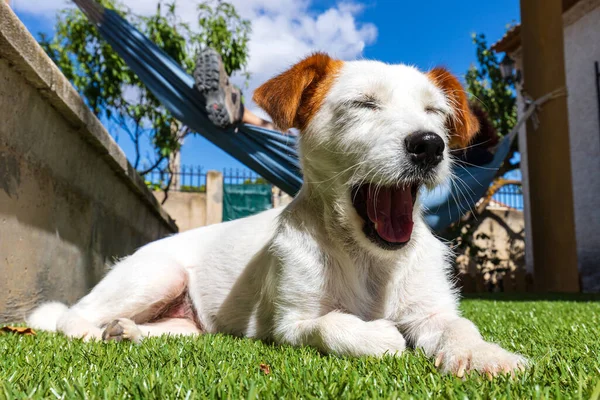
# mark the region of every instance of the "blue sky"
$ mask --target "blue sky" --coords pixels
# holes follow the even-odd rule
[[[331,51],[343,58],[365,57],[391,63],[405,63],[415,65],[425,70],[437,65],[443,65],[462,77],[471,64],[475,63],[475,51],[470,37],[473,32],[484,33],[490,43],[500,39],[508,24],[520,21],[518,0],[486,1],[465,0],[459,1],[435,0],[423,1],[381,0],[370,0],[350,5],[328,0],[315,0],[311,2],[299,0],[247,0],[240,3],[241,13],[253,22],[255,33],[252,39],[250,68],[255,80],[250,85],[250,90],[262,81],[300,57],[294,50],[315,49],[328,51],[331,42]],[[182,152],[182,163],[186,165],[202,165],[205,169],[242,168],[241,164],[199,136],[186,139]],[[52,33],[55,10],[50,7],[40,10],[38,0],[12,0],[17,14],[32,33],[37,37],[38,32]],[[320,43],[318,38],[326,35],[319,31],[313,36],[303,31],[313,27],[306,20],[315,22],[324,21],[338,21],[348,28],[332,32],[332,37]],[[277,69],[267,67],[274,63],[261,63],[269,54],[269,35],[278,35],[291,38],[289,44],[283,41],[280,49],[273,45],[274,58],[279,62]],[[133,156],[131,144],[126,140],[124,135],[119,135],[118,142],[129,157]],[[143,0],[144,6],[155,1]],[[141,3],[132,7],[142,7]],[[264,30],[267,36],[261,35]]]

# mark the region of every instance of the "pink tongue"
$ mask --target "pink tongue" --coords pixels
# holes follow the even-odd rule
[[[413,201],[410,187],[396,188],[392,188],[369,186],[367,193],[367,198],[366,205],[369,219],[375,224],[377,232],[382,239],[392,243],[404,243],[410,240],[413,227]]]

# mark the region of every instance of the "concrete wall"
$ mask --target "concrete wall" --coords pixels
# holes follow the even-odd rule
[[[206,196],[207,200],[206,205],[207,208],[206,213],[206,225],[209,225],[222,222],[223,218],[223,175],[217,171],[208,171],[206,178],[206,190],[207,188]]]
[[[206,193],[170,192],[169,193],[166,201],[163,205],[163,207],[175,221],[178,227],[181,232],[207,225],[207,212]],[[154,195],[161,203],[164,198],[164,192],[154,192]]]
[[[203,226],[222,222],[223,208],[223,175],[217,171],[208,171],[207,176],[206,193],[199,193],[170,191],[165,202],[163,203],[163,207],[176,222],[180,231],[185,231]],[[272,203],[274,208],[287,205],[294,199],[276,187],[272,187]],[[153,193],[157,200],[162,203],[165,196],[162,191],[157,191]]]
[[[506,277],[510,276],[517,272],[524,276],[526,272],[525,267],[525,224],[522,212],[508,209],[492,209],[488,208],[480,217],[476,223],[478,224],[471,236],[473,245],[482,250],[477,252],[472,247],[465,253],[459,254],[456,261],[458,271],[461,276],[467,275],[481,280],[482,284],[494,287]],[[465,291],[469,292],[477,291],[472,288]]]
[[[4,2],[0,2],[0,136],[0,321],[21,320],[26,312],[43,300],[54,299],[72,303],[87,292],[105,273],[107,264],[115,258],[127,255],[146,243],[177,231],[177,227],[146,188],[142,180],[127,161],[123,153],[59,71]]]
[[[273,195],[272,200],[273,208],[276,208],[288,205],[293,199],[294,198],[284,192],[280,189],[274,186],[272,191]]]
[[[223,176],[221,172],[217,171],[208,171],[206,177],[206,193],[200,193],[169,191],[166,201],[163,202],[165,195],[163,191],[157,191],[153,193],[155,197],[163,206],[166,211],[175,219],[180,231],[185,231],[204,226],[222,222],[223,212]]]
[[[595,78],[594,61],[600,61],[600,0],[582,0],[563,15],[565,50],[565,61],[568,95],[567,99],[568,103],[575,223],[579,271],[581,276],[582,290],[588,292],[600,292],[600,213],[596,210],[600,210],[600,173],[600,122],[598,118],[598,103]],[[524,126],[519,133],[519,143],[522,154],[521,168],[523,185],[526,229],[526,259],[528,272],[533,270],[533,255],[530,231],[529,206],[531,200],[528,195],[529,189],[526,150],[526,130]],[[512,54],[517,64],[517,68],[521,68],[521,49]],[[519,111],[522,111],[523,99],[518,95]]]
[[[488,209],[482,216],[480,223],[474,234],[474,243],[479,247],[485,249],[488,258],[491,259],[497,257],[500,261],[499,267],[514,270],[524,267],[525,236],[524,235],[524,222],[523,213],[519,211],[507,209]],[[494,268],[490,264],[488,268]]]

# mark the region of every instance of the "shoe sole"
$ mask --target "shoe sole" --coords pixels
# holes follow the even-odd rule
[[[227,100],[226,93],[224,89],[230,85],[228,77],[222,67],[222,64],[217,53],[212,51],[206,51],[199,56],[197,60],[193,75],[196,87],[203,95],[206,100],[206,112],[209,119],[212,123],[220,127],[225,128],[234,124],[225,104]]]

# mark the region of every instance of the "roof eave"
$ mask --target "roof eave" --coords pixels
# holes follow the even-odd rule
[[[497,53],[505,52],[508,53],[512,53],[519,49],[521,45],[521,24],[516,24],[507,31],[502,38],[492,45],[491,49]],[[576,4],[581,0],[562,0],[563,13],[567,11],[572,8]]]

